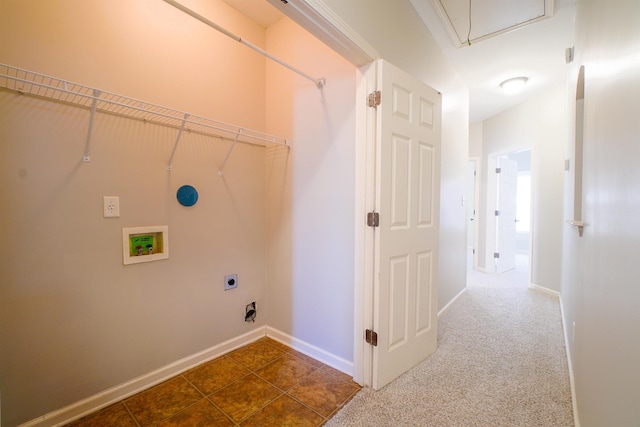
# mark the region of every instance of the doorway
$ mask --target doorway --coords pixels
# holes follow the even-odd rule
[[[514,269],[522,274],[530,275],[531,239],[531,202],[532,198],[531,185],[531,149],[514,152],[508,155],[508,159],[517,163],[517,170],[515,202],[516,209],[515,222],[515,262]]]
[[[467,207],[468,227],[468,245],[475,237],[477,244],[468,251],[470,259],[474,259],[473,249],[476,251],[474,263],[468,262],[468,270],[481,270],[486,273],[504,273],[515,269],[522,275],[530,278],[531,233],[531,149],[527,149],[490,154],[487,159],[486,199],[483,207],[484,218],[480,221],[476,218],[472,221]],[[478,187],[485,184],[474,183],[469,172],[467,183],[467,200],[472,190],[471,185]],[[484,254],[480,262],[477,258],[479,252]],[[473,159],[469,159],[469,170],[471,170]],[[476,200],[476,204],[482,206],[482,201]],[[484,260],[484,269],[478,265]],[[477,177],[482,175],[477,171]]]

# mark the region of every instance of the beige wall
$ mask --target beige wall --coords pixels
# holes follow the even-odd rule
[[[259,310],[265,303],[265,149],[239,145],[230,157],[223,179],[216,172],[231,143],[185,132],[169,173],[166,168],[178,130],[97,113],[90,164],[81,162],[89,119],[89,111],[0,90],[0,136],[1,194],[6,208],[2,215],[0,310],[2,425],[12,426],[60,408],[266,324],[266,313]],[[3,1],[0,7],[0,61],[197,114],[258,129],[265,128],[265,59],[159,1],[98,2],[56,0],[48,1]],[[170,259],[123,267],[121,227],[164,224],[169,226]],[[260,46],[265,44],[265,30],[219,1],[184,1],[196,9],[216,17]],[[188,209],[177,204],[175,192],[183,184],[192,184],[201,192],[198,204]],[[102,196],[120,196],[121,218],[102,218]],[[244,306],[251,301],[258,301],[257,323],[244,323]],[[238,273],[240,288],[227,292],[223,290],[224,274]]]
[[[15,207],[1,216],[7,239],[2,240],[1,330],[2,424],[10,426],[33,419],[230,340],[261,327],[348,372],[353,363],[355,152],[355,68],[286,18],[267,31],[220,1],[186,0],[181,2],[259,46],[264,47],[301,69],[328,80],[323,89],[161,2],[144,0],[103,3],[70,0],[14,1],[0,3],[0,38],[16,42],[0,44],[0,62],[59,77],[158,104],[290,138],[294,149],[236,146],[220,178],[217,173],[231,142],[184,132],[170,173],[166,168],[178,130],[97,113],[90,162],[82,163],[89,111],[0,90],[0,132],[3,198]],[[168,224],[171,254],[169,260],[122,266],[121,227]],[[190,209],[179,206],[174,197],[178,186],[189,183],[200,191],[199,203]],[[102,196],[120,196],[121,218],[102,218]],[[251,301],[258,301],[257,323],[244,323],[244,306]],[[224,274],[239,274],[239,289],[223,291]]]
[[[151,102],[292,138],[293,150],[237,147],[226,167],[224,180],[216,173],[230,143],[185,133],[170,173],[165,168],[177,131],[99,114],[95,125],[91,164],[81,164],[89,112],[3,92],[0,108],[3,177],[2,196],[18,207],[1,217],[4,229],[14,229],[0,247],[3,258],[1,297],[2,405],[3,425],[24,422],[268,323],[282,334],[348,367],[353,361],[353,269],[355,174],[355,68],[286,20],[266,32],[221,1],[183,0],[184,4],[216,20],[259,46],[266,46],[309,73],[328,78],[324,91],[285,70],[161,2],[145,0],[98,3],[73,0],[27,1],[0,3],[0,39],[16,41],[0,44],[0,61]],[[465,222],[461,200],[464,193],[468,136],[468,94],[453,69],[439,51],[408,3],[377,2],[370,10],[381,23],[393,15],[395,23],[385,35],[375,35],[380,26],[362,16],[350,22],[361,35],[374,42],[382,55],[443,93],[443,181],[440,307],[464,288]],[[125,267],[121,265],[120,228],[150,224],[169,224],[171,259]],[[199,188],[201,201],[189,210],[175,202],[175,190],[185,182]],[[120,195],[122,215],[118,220],[101,217],[103,195]],[[245,303],[258,301],[258,323],[249,326],[242,318]],[[232,271],[241,276],[238,292],[223,292],[222,277]],[[51,248],[33,258],[33,238]]]
[[[640,30],[636,20],[640,13],[640,3],[634,0],[611,2],[605,0],[579,1],[576,19],[575,59],[571,69],[569,100],[575,105],[578,66],[585,65],[583,188],[583,219],[587,224],[582,238],[571,225],[564,224],[564,239],[562,297],[565,324],[575,380],[577,405],[581,426],[636,426],[640,421],[640,370],[637,365],[640,358],[640,297],[638,251],[640,247],[640,200],[639,196],[640,174],[637,163],[640,156],[640,123],[638,114],[640,107]],[[566,216],[573,212],[571,205],[573,194],[569,191],[565,197]],[[573,142],[569,141],[569,152],[573,153]],[[570,181],[572,169],[565,177]],[[569,127],[573,131],[573,119]]]

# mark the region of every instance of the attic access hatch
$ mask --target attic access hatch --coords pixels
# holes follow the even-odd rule
[[[519,28],[552,16],[554,7],[553,0],[466,0],[430,0],[456,47],[463,47]]]

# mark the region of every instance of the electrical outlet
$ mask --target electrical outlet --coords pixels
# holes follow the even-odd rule
[[[237,288],[238,284],[238,281],[237,274],[231,274],[233,275],[229,275],[225,276],[225,290],[229,290]]]
[[[115,196],[103,196],[103,217],[120,217],[119,202],[119,197]]]

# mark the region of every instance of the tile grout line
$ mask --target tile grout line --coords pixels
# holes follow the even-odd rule
[[[167,416],[160,420],[154,421],[153,425],[167,421],[201,403],[204,399],[234,426],[238,427],[249,419],[266,410],[279,399],[286,397],[308,411],[320,420],[318,426],[324,425],[362,389],[345,374],[328,365],[285,345],[273,340],[268,337],[263,337],[245,346],[215,358],[174,376],[163,382],[168,382],[179,378],[189,387],[197,393],[194,398],[200,397],[194,402]],[[247,379],[251,375],[276,390],[277,395],[236,422],[231,415],[214,402],[212,396],[230,386]],[[313,375],[317,375],[351,386],[355,389],[333,409],[331,413],[327,416],[302,401],[291,393],[296,387],[301,386],[300,395],[304,398],[307,392],[306,385],[301,385]],[[194,371],[215,360],[224,358],[240,367],[245,371],[240,372],[241,376],[205,395],[206,386],[201,390],[194,381],[187,378],[187,374]],[[129,417],[137,427],[144,427],[126,402],[136,396],[142,396],[160,385],[155,386],[120,401]],[[338,396],[330,393],[330,388],[320,387],[318,391],[334,399]],[[243,353],[239,350],[259,342],[259,346]],[[275,381],[281,378],[280,383],[284,384],[287,388],[279,386],[267,379],[268,376]],[[280,361],[283,365],[274,367],[271,372],[264,369]],[[296,381],[292,385],[288,385],[292,379]],[[263,363],[256,367],[255,361]],[[299,373],[303,373],[302,378],[297,378]],[[323,411],[331,408],[325,408],[320,404]],[[209,375],[217,375],[214,370]],[[262,376],[258,371],[262,371],[266,376]],[[244,363],[248,363],[255,367],[248,366]],[[237,358],[232,357],[235,352]],[[310,389],[315,390],[316,386]]]
[[[287,396],[296,402],[319,416],[322,420],[319,426],[324,425],[328,420],[328,418],[289,393],[292,389],[303,382],[311,375],[322,369],[323,363],[321,367],[310,363],[303,358],[298,356],[297,352],[288,346],[286,351],[273,345],[265,339],[263,342],[268,345],[277,350],[282,351],[282,354],[260,367],[255,369],[250,368],[237,361],[239,363],[244,366],[260,379],[266,382],[278,390],[282,391],[282,393],[259,409],[255,411],[239,422],[243,422],[266,408],[282,396]],[[309,366],[314,369],[294,384],[285,390],[260,375],[257,371],[258,371],[274,363],[286,355],[288,355]]]
[[[166,418],[161,421],[165,421],[194,406],[204,400],[208,401],[228,419],[235,425],[239,425],[224,411],[212,400],[211,401],[210,397],[214,392],[210,393],[209,395],[205,395],[203,391],[202,391],[183,374],[190,371],[185,371],[184,373],[180,374],[186,382],[199,392],[203,398],[199,400]],[[248,374],[244,376],[239,378],[238,380],[247,376]],[[223,387],[218,390],[220,390],[225,387]]]
[[[133,420],[135,424],[139,427],[141,427],[141,426],[137,419],[133,414],[126,403],[125,400],[121,400],[122,404],[127,412],[128,412],[130,416]]]

